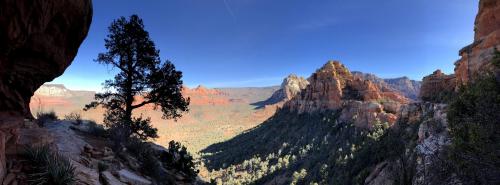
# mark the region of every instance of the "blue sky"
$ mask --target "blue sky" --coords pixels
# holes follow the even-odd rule
[[[418,80],[438,68],[450,74],[454,68],[453,64],[458,58],[458,50],[472,42],[473,38],[473,26],[478,4],[477,0],[316,0],[130,0],[95,0],[93,22],[88,36],[82,45],[76,58],[63,75],[52,82],[65,84],[68,88],[78,90],[100,90],[103,81],[113,76],[112,69],[93,62],[99,52],[104,52],[104,41],[109,24],[118,17],[137,14],[144,20],[146,28],[159,49],[162,60],[170,59],[179,70],[183,71],[185,84],[192,87],[201,84],[210,87],[241,87],[279,85],[284,77],[291,73],[307,77],[330,59],[339,60],[352,70],[367,72],[386,78],[405,76]]]

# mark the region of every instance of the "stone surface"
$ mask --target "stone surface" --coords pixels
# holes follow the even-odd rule
[[[123,169],[119,171],[118,170],[119,180],[125,183],[137,185],[148,185],[152,184],[152,182],[130,171],[125,169]]]
[[[388,113],[384,112],[384,108],[381,104],[374,102],[348,101],[342,110],[338,121],[345,122],[352,122],[356,127],[360,128],[373,129],[374,124],[378,122],[379,123],[388,123],[390,127],[396,122],[397,118],[396,114]]]
[[[16,175],[12,173],[10,173],[6,175],[4,180],[3,181],[2,185],[9,185],[15,181],[16,177]]]
[[[499,73],[498,69],[494,69],[490,62],[493,56],[494,47],[500,48],[500,1],[496,0],[481,0],[479,4],[479,11],[476,18],[475,25],[475,33],[474,42],[470,45],[464,48],[459,52],[461,59],[455,63],[455,72],[457,79],[457,85],[466,84],[475,79],[479,76],[487,71],[496,70],[495,72]]]
[[[436,70],[434,73],[428,76],[424,77],[420,94],[420,98],[425,101],[438,102],[442,102],[444,96],[448,95],[453,92],[455,91],[456,85],[456,80],[455,75],[447,75],[441,72],[441,70]]]
[[[9,145],[5,152],[9,155],[14,155],[21,154],[24,148],[30,146],[38,146],[49,145],[53,143],[54,141],[53,135],[46,129],[44,128],[36,128],[24,129],[24,128],[19,130],[19,138],[15,144],[13,144]]]
[[[102,177],[102,178],[106,183],[108,185],[125,185],[125,183],[123,183],[120,181],[108,171],[105,171],[101,173]]]

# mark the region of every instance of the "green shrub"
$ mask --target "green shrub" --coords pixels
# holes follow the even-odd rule
[[[101,161],[99,162],[98,163],[98,171],[101,172],[105,171],[109,169],[109,165],[106,163]]]
[[[199,172],[200,171],[196,169],[196,165],[193,158],[187,151],[186,147],[182,146],[179,142],[171,141],[170,140],[168,150],[160,154],[160,159],[162,163],[164,163],[167,168],[175,169],[181,171],[187,175],[194,180]]]
[[[37,121],[38,125],[43,127],[46,123],[47,123],[58,120],[58,118],[55,112],[53,111],[45,112],[39,111],[41,112],[37,112],[36,118],[37,116]]]
[[[67,115],[65,115],[65,120],[72,121],[72,122],[78,124],[79,126],[82,122],[81,115],[79,113],[73,112]]]
[[[496,48],[494,48],[494,56],[492,62],[494,65],[495,66],[498,68],[500,68],[500,51]]]
[[[464,180],[471,181],[472,184],[500,184],[500,87],[500,83],[492,76],[486,76],[476,81],[472,84],[461,88],[457,96],[449,106],[448,117],[451,139],[452,137],[452,145],[449,153],[457,172],[461,175]]]
[[[141,172],[148,176],[153,178],[156,182],[161,182],[165,181],[165,172],[162,168],[160,161],[158,157],[158,153],[148,143],[144,142],[140,139],[136,138],[131,138],[126,144],[126,148],[129,153],[135,157],[139,161]]]
[[[93,121],[89,121],[88,124],[88,128],[87,132],[91,135],[98,137],[107,137],[108,135],[108,131],[103,127],[105,126],[100,125]]]
[[[40,147],[30,147],[26,149],[24,155],[29,162],[32,166],[28,173],[28,181],[33,184],[42,185],[70,185],[75,184],[77,180],[75,174],[75,169],[67,158],[56,152],[51,151],[48,146],[42,146]]]

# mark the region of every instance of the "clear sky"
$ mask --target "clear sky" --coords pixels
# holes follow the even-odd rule
[[[72,64],[63,75],[50,83],[61,83],[74,90],[100,90],[103,81],[112,77],[113,73],[111,69],[93,62],[99,52],[104,52],[104,41],[109,24],[118,17],[137,14],[144,20],[146,29],[158,47],[162,60],[169,59],[183,72],[185,84],[192,87],[201,84],[210,87],[238,87],[279,85],[284,77],[291,73],[307,77],[330,59],[340,60],[351,70],[373,73],[384,78],[407,76],[413,79],[419,79],[439,68],[448,73],[453,72],[453,64],[458,58],[458,50],[472,42],[473,38],[473,26],[478,4],[478,0],[93,0],[94,16],[89,34]]]

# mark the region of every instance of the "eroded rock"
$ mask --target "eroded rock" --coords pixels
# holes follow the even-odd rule
[[[496,70],[497,73],[499,69],[495,69],[491,63],[493,57],[494,49],[500,47],[500,1],[496,0],[481,0],[479,4],[479,11],[476,17],[475,26],[475,33],[474,42],[470,45],[465,47],[459,52],[461,59],[455,63],[455,72],[457,79],[457,84],[460,85],[469,83],[488,71]]]
[[[447,75],[441,72],[441,70],[436,70],[434,73],[428,76],[424,77],[420,94],[420,98],[424,101],[437,102],[442,102],[448,96],[455,91],[456,85],[456,79],[455,75]]]

